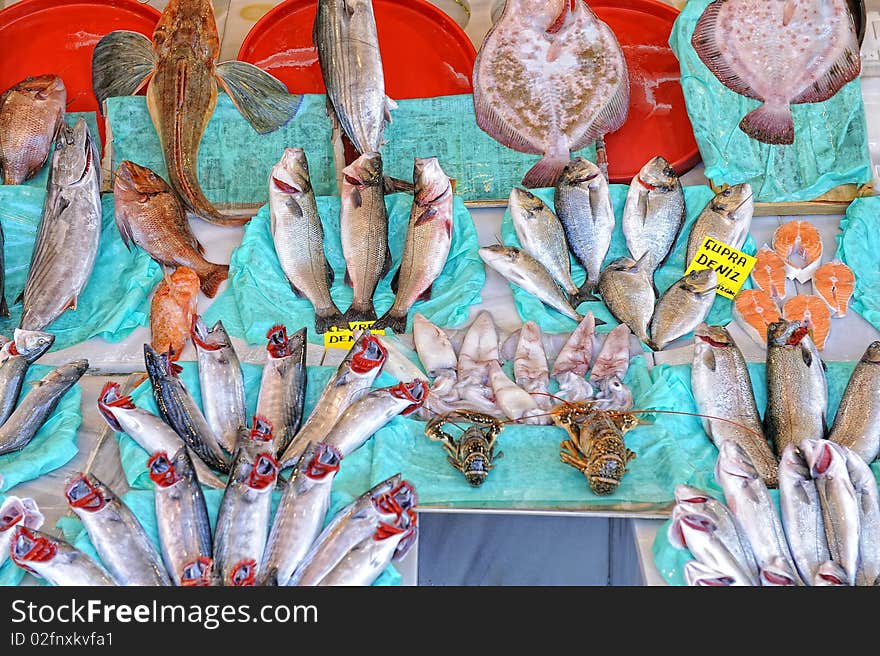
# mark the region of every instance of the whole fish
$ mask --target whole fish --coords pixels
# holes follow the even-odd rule
[[[647,163],[633,179],[629,188],[623,213],[622,224],[627,246],[633,259],[637,261],[647,254],[648,259],[645,265],[651,274],[665,262],[685,221],[686,211],[683,190],[678,176],[670,163],[661,156],[657,156]]]
[[[65,541],[54,538],[45,533],[19,525],[16,529],[10,549],[12,559],[20,567],[35,574],[55,586],[114,586],[119,585],[106,569],[81,551]]]
[[[528,253],[513,246],[493,245],[479,249],[479,254],[484,263],[496,271],[510,282],[520,287],[560,313],[578,322],[584,317],[577,312],[572,303],[577,301],[561,290],[545,267]]]
[[[686,563],[684,567],[684,577],[688,586],[695,587],[725,587],[737,585],[737,580],[734,578],[716,570],[695,560],[691,560]]]
[[[777,460],[764,435],[745,358],[725,327],[702,324],[695,329],[695,340],[691,376],[691,386],[698,413],[702,416],[703,429],[717,448],[726,440],[732,440],[743,449],[767,487],[775,487],[777,483]]]
[[[587,276],[584,288],[591,290],[597,286],[603,263],[610,247],[616,222],[607,181],[597,166],[584,158],[578,157],[568,163],[556,183],[555,192],[555,207],[559,220],[563,226],[567,243],[578,262],[586,270]]]
[[[268,356],[262,374],[256,412],[267,419],[273,426],[273,438],[272,453],[277,457],[285,451],[299,429],[303,418],[307,377],[306,359],[307,341],[307,328],[302,328],[289,338],[283,325],[275,325],[267,333],[268,342],[267,346]]]
[[[383,137],[385,123],[390,120],[390,111],[396,108],[396,103],[386,96],[383,71],[372,0],[320,0],[314,24],[313,37],[329,102],[343,130],[359,153],[378,151],[384,142]]]
[[[14,496],[7,496],[0,507],[0,565],[4,564],[10,556],[10,548],[18,526],[23,526],[29,529],[38,529],[43,525],[44,517],[33,498],[21,498]]]
[[[415,159],[413,178],[416,188],[400,267],[392,282],[395,298],[393,305],[374,325],[375,330],[389,327],[397,334],[406,333],[408,311],[416,301],[430,299],[432,285],[444,269],[451,247],[453,231],[453,195],[451,181],[441,168],[436,157]]]
[[[345,410],[354,402],[368,392],[373,382],[380,373],[386,360],[386,352],[377,339],[368,333],[364,333],[355,342],[318,399],[309,417],[294,437],[279,459],[283,468],[293,465],[309,443],[322,441]]]
[[[26,283],[20,298],[24,304],[20,327],[26,330],[41,330],[54,321],[68,308],[75,310],[78,296],[82,293],[91,275],[98,252],[102,222],[100,190],[101,179],[100,154],[84,119],[80,117],[74,127],[60,126],[55,150],[52,157],[46,196]]]
[[[675,546],[680,545],[687,548],[699,562],[726,576],[731,577],[734,581],[733,585],[754,585],[758,582],[755,574],[744,566],[731,551],[728,546],[719,534],[719,529],[713,518],[687,506],[679,504],[674,509],[669,531],[671,543]]]
[[[763,420],[765,433],[773,445],[777,454],[781,454],[788,444],[799,445],[804,439],[822,439],[826,433],[827,388],[824,364],[805,327],[796,321],[779,320],[768,327],[767,380],[767,404]]]
[[[38,359],[51,348],[55,339],[54,335],[39,331],[24,331],[20,329],[15,329],[14,338],[3,345],[0,351],[0,427],[9,418],[16,406],[30,364]]]
[[[167,354],[159,355],[149,344],[144,344],[145,366],[160,415],[177,433],[194,453],[211,468],[222,473],[229,472],[229,464],[216,437],[198,406],[178,376],[179,368],[169,360]]]
[[[868,347],[853,371],[839,405],[828,439],[848,448],[860,455],[868,463],[874,462],[880,452],[880,341],[875,341]]]
[[[171,580],[162,562],[162,558],[134,514],[108,487],[91,474],[76,474],[65,488],[65,496],[70,507],[81,520],[96,551],[112,576],[120,585],[159,586],[171,585]]]
[[[542,332],[540,328],[535,322],[526,321],[520,332],[514,360],[514,379],[516,384],[531,395],[539,408],[545,411],[550,409],[553,404],[549,394],[549,371],[547,359],[542,343]]]
[[[289,95],[285,86],[275,78],[253,65],[238,61],[216,62],[220,52],[220,42],[211,0],[171,0],[166,6],[150,39],[136,32],[114,31],[103,37],[95,47],[92,59],[92,79],[94,92],[100,108],[106,98],[133,94],[146,85],[147,106],[161,145],[170,183],[188,210],[206,220],[221,225],[241,225],[250,217],[226,216],[205,197],[198,178],[198,151],[202,136],[216,105],[219,85],[230,97],[237,109],[258,133],[264,134],[280,127],[295,115],[302,96]]]
[[[33,387],[20,402],[0,429],[0,455],[21,450],[27,446],[54,411],[62,397],[77,383],[89,366],[88,360],[80,359],[58,367],[49,372],[40,380],[33,383]]]
[[[740,249],[747,239],[754,212],[754,201],[751,187],[747,182],[726,188],[715,196],[701,213],[692,227],[688,239],[685,266],[689,266],[706,237],[710,237],[735,249]]]
[[[621,380],[625,378],[630,362],[630,337],[632,333],[627,325],[621,324],[607,334],[599,352],[594,361],[590,374],[589,381],[593,383],[614,376]]]
[[[306,448],[284,489],[275,514],[262,561],[260,579],[262,585],[286,585],[294,571],[300,563],[321,531],[330,505],[331,486],[339,468],[342,455],[335,449],[325,443],[313,443]]]
[[[270,228],[274,246],[280,265],[294,293],[300,297],[305,296],[315,309],[315,327],[318,334],[323,334],[332,326],[347,328],[341,313],[330,295],[330,288],[334,279],[334,273],[326,257],[324,249],[324,233],[309,175],[308,163],[305,152],[299,148],[286,148],[281,159],[273,168],[269,177]]]
[[[811,473],[803,454],[795,446],[790,444],[785,449],[780,460],[779,471],[780,505],[782,522],[795,564],[803,580],[808,584],[812,584],[820,566],[831,558],[824,525],[822,507],[816,483],[812,478]]]
[[[28,77],[7,90],[0,97],[0,169],[3,173],[3,184],[18,185],[34,176],[44,165],[50,154],[53,140],[63,121],[66,105],[66,90],[62,79],[55,75],[41,75],[34,77]]]
[[[457,368],[457,381],[455,388],[458,395],[467,406],[491,414],[497,412],[494,393],[489,385],[490,381],[489,368],[490,363],[498,360],[498,336],[497,329],[490,313],[484,309],[475,318],[465,333],[459,352]]]
[[[181,266],[163,278],[157,286],[151,301],[150,320],[151,346],[159,352],[168,353],[171,360],[177,360],[181,357],[187,341],[191,333],[191,328],[197,314],[197,304],[199,288],[199,278],[195,271],[185,266]]]
[[[521,422],[525,424],[547,424],[550,418],[548,413],[540,409],[535,398],[530,394],[518,386],[505,374],[497,360],[489,361],[489,379],[497,408],[509,419],[515,422]]]
[[[856,575],[856,584],[862,586],[872,586],[880,584],[880,501],[876,479],[867,463],[856,453],[845,449],[846,463],[850,480],[857,497],[859,509],[859,563]]]
[[[427,383],[422,380],[416,380],[409,383],[400,383],[392,387],[377,389],[368,392],[348,407],[323,439],[323,442],[339,451],[341,457],[346,457],[358,449],[379,430],[397,416],[411,414],[420,408],[428,395]]]
[[[176,194],[162,178],[148,168],[126,160],[119,165],[114,180],[114,203],[116,224],[123,241],[129,249],[132,242],[147,251],[151,257],[161,264],[170,267],[186,266],[198,275],[201,290],[211,299],[215,296],[220,285],[228,276],[229,265],[208,262],[203,255],[204,249],[191,231],[185,211]]]
[[[707,6],[696,25],[692,38],[693,49],[719,81],[736,93],[762,102],[760,106],[744,116],[740,123],[740,129],[754,139],[771,144],[793,144],[795,136],[795,127],[791,110],[793,104],[822,102],[834,96],[844,85],[858,76],[860,69],[858,22],[853,20],[850,0],[824,0],[818,3],[811,0],[716,0]]]
[[[648,263],[651,257],[647,253],[637,262],[629,258],[619,258],[611,262],[602,272],[599,279],[598,289],[604,303],[615,318],[622,323],[627,325],[634,334],[643,342],[648,343],[648,326],[653,314],[656,300],[656,294],[652,279],[652,270]]]
[[[370,321],[376,319],[373,297],[378,281],[387,274],[391,266],[391,256],[388,244],[388,217],[384,197],[381,154],[368,151],[343,170],[343,181],[341,191],[340,229],[342,250],[347,266],[346,279],[352,286],[354,294],[352,303],[345,315],[345,322]]]
[[[593,396],[593,389],[590,383],[586,380],[585,376],[589,371],[593,353],[593,346],[592,342],[595,331],[596,322],[592,311],[588,311],[584,319],[571,334],[566,344],[557,356],[550,374],[559,384],[558,394],[561,398],[574,403],[586,401]]]
[[[148,462],[149,475],[155,486],[155,512],[162,557],[175,585],[209,585],[213,580],[213,553],[211,529],[202,488],[198,483],[192,461],[185,448],[180,448],[171,456],[162,451],[155,453]]]
[[[474,65],[473,88],[477,125],[502,144],[517,151],[538,154],[543,157],[525,176],[523,184],[529,188],[553,186],[570,157],[570,152],[582,149],[621,127],[627,116],[629,101],[629,77],[623,52],[612,30],[593,13],[586,3],[575,0],[508,0],[501,15],[484,39]]]
[[[239,429],[247,424],[247,413],[243,375],[238,357],[221,321],[218,321],[209,331],[201,318],[195,317],[191,330],[191,336],[197,355],[202,405],[205,418],[223,448],[230,453],[234,448]]]

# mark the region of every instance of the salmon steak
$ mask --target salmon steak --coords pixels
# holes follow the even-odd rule
[[[786,295],[786,275],[785,260],[781,257],[771,248],[765,244],[756,254],[756,262],[751,274],[752,281],[757,288],[766,292],[774,299],[778,301],[783,299]]]
[[[715,0],[709,4],[697,23],[691,40],[695,52],[719,81],[734,92],[762,103],[759,107],[745,115],[740,123],[740,129],[754,139],[769,144],[794,144],[795,128],[790,105],[826,101],[860,74],[859,20],[849,0]]]
[[[797,320],[810,330],[811,337],[817,349],[823,350],[830,330],[831,322],[831,315],[827,304],[820,297],[813,295],[801,294],[788,300],[783,307],[783,317],[789,321]]]
[[[755,289],[741,291],[736,297],[734,301],[733,311],[734,317],[743,330],[756,342],[766,346],[767,328],[773,323],[780,320],[782,316],[776,303],[767,291]]]
[[[164,278],[157,287],[151,302],[150,324],[151,334],[151,345],[158,353],[170,353],[170,360],[176,360],[180,358],[190,333],[197,307],[197,299],[200,287],[200,279],[194,270],[185,266],[180,266],[172,273]]]
[[[786,277],[804,283],[811,279],[814,273],[821,263],[823,248],[821,236],[817,228],[807,221],[792,221],[782,225],[774,232],[772,246],[778,256],[784,260]]]
[[[813,292],[825,302],[833,316],[838,318],[846,316],[849,302],[855,290],[855,276],[852,270],[846,265],[839,261],[833,261],[820,266],[813,275]]]

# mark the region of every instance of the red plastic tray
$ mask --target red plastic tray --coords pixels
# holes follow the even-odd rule
[[[443,11],[424,0],[373,0],[388,96],[396,100],[468,93],[472,91],[471,78],[476,54],[472,43],[464,31]],[[287,0],[271,10],[257,22],[247,35],[239,52],[238,59],[255,64],[279,78],[292,93],[324,93],[325,89],[312,36],[317,4],[316,0]]]

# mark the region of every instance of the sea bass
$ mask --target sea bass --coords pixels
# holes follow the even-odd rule
[[[273,438],[272,453],[277,457],[284,452],[299,429],[303,417],[307,378],[306,360],[307,342],[307,328],[302,328],[289,338],[283,325],[275,325],[267,333],[267,361],[263,369],[256,409],[257,414],[266,418],[273,427]]]
[[[14,332],[14,338],[3,345],[0,351],[0,426],[2,426],[15,409],[30,364],[37,360],[51,348],[55,339],[54,335],[39,331],[26,331],[16,328]]]
[[[627,325],[642,342],[648,343],[648,326],[654,311],[656,294],[652,279],[652,270],[649,263],[650,255],[646,253],[638,262],[628,258],[619,258],[610,263],[602,272],[599,279],[598,290],[607,308],[618,321]]]
[[[45,533],[19,525],[13,538],[10,550],[13,561],[20,567],[35,574],[55,586],[114,586],[119,585],[107,570],[84,553],[67,542],[50,536]]]
[[[868,347],[853,371],[841,400],[829,436],[830,440],[850,449],[863,458],[867,464],[873,462],[880,453],[880,341],[875,341]]]
[[[151,346],[159,352],[168,353],[171,361],[180,360],[187,341],[191,334],[191,328],[196,316],[199,287],[199,278],[195,271],[185,266],[180,266],[170,274],[166,274],[158,284],[151,300],[150,320]]]
[[[106,98],[133,94],[146,85],[147,106],[162,148],[170,183],[189,211],[208,221],[221,225],[241,225],[250,217],[226,216],[207,199],[200,185],[197,167],[199,147],[203,133],[216,105],[219,85],[229,96],[238,110],[257,132],[264,134],[280,127],[295,115],[302,96],[289,95],[285,86],[276,79],[253,65],[237,61],[218,63],[220,44],[212,3],[208,0],[171,0],[166,6],[150,39],[136,32],[114,31],[103,37],[95,47],[92,59],[92,79],[94,92],[100,108]]]
[[[685,266],[689,266],[706,237],[710,237],[734,249],[740,249],[747,238],[754,212],[754,201],[751,187],[747,182],[726,188],[715,196],[701,213],[692,227],[688,239]]]
[[[691,332],[706,319],[715,301],[718,279],[716,271],[712,269],[703,269],[688,274],[673,284],[658,300],[650,325],[651,341],[647,344],[655,350],[661,350],[675,340]]]

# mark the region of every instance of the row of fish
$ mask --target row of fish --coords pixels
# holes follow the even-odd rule
[[[684,572],[688,586],[791,586],[804,585],[827,586],[880,586],[880,507],[877,482],[871,470],[861,457],[843,446],[824,440],[807,439],[784,447],[779,468],[779,506],[778,510],[758,472],[745,452],[731,440],[722,443],[714,476],[724,492],[725,503],[700,490],[679,484],[675,492],[676,503],[668,533],[670,543],[677,548],[689,550],[694,559],[686,564]]]

